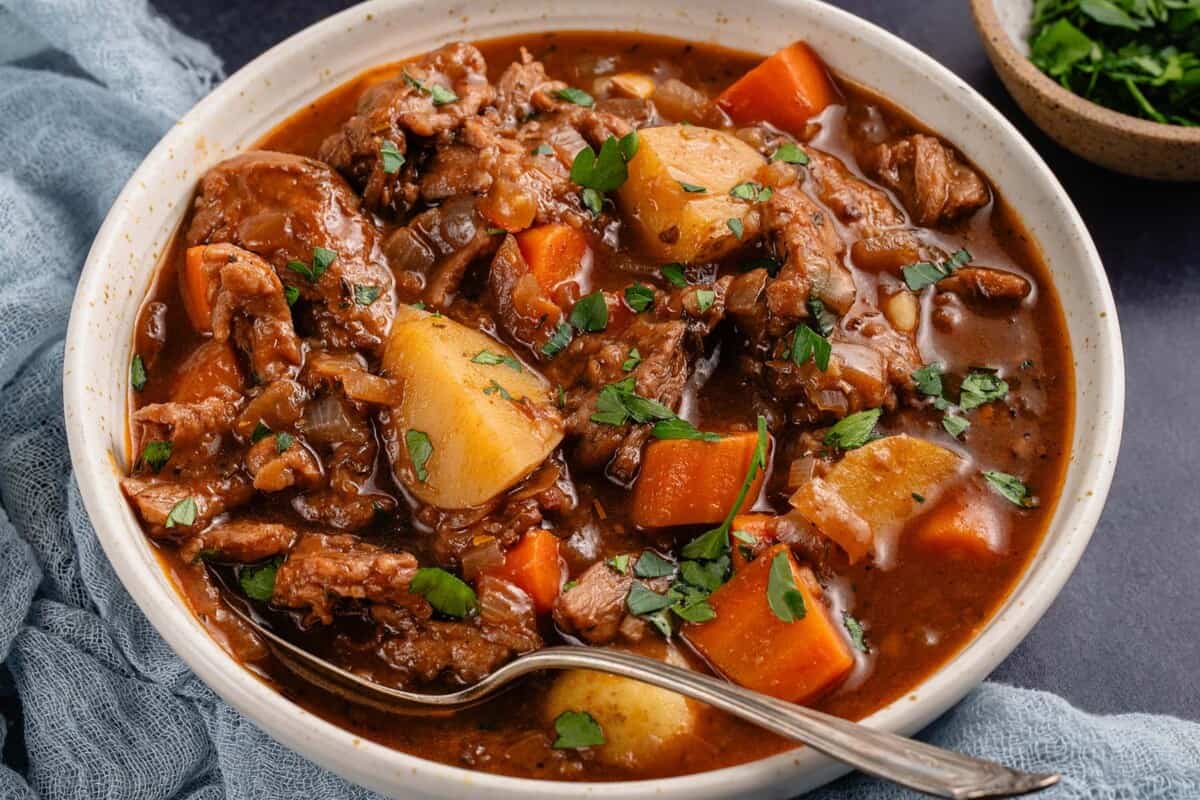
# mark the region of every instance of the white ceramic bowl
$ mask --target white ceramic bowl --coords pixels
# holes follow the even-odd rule
[[[845,12],[812,0],[648,2],[641,0],[556,0],[552,5],[520,0],[461,0],[453,5],[415,0],[376,0],[331,17],[282,43],[239,71],[184,117],[151,152],[117,199],[98,235],[80,279],[67,338],[64,387],[67,426],[74,470],[102,545],[129,592],[169,644],[213,689],[277,740],[353,781],[397,798],[486,795],[490,797],[557,798],[565,792],[561,784],[495,776],[433,763],[366,741],[299,709],[233,662],[192,617],[165,577],[118,487],[118,464],[122,464],[132,326],[163,248],[181,220],[201,174],[220,160],[249,146],[290,113],[370,66],[419,53],[452,39],[480,39],[541,29],[611,29],[647,31],[767,53],[799,37],[810,41],[835,70],[884,93],[951,140],[990,177],[1022,217],[1044,250],[1066,313],[1076,368],[1076,419],[1070,467],[1050,532],[1009,600],[975,640],[913,693],[868,718],[867,725],[913,734],[959,700],[1012,651],[1054,599],[1079,559],[1102,510],[1118,452],[1124,394],[1123,359],[1115,309],[1098,254],[1076,210],[1040,157],[1003,117],[963,81],[903,41]],[[571,794],[623,798],[784,797],[820,785],[846,770],[810,750],[801,749],[736,767],[691,776],[652,781],[570,785]]]

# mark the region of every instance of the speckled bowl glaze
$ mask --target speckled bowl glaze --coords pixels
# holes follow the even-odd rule
[[[216,692],[280,742],[353,781],[394,797],[560,798],[569,790],[561,784],[496,776],[425,761],[362,739],[297,707],[233,661],[193,618],[165,575],[118,486],[124,454],[131,330],[159,258],[188,207],[199,176],[220,160],[248,147],[288,114],[372,65],[414,55],[455,38],[475,39],[552,29],[620,29],[666,34],[767,53],[799,37],[810,41],[836,70],[882,92],[952,139],[1014,205],[1043,249],[1064,307],[1075,361],[1077,418],[1068,473],[1051,529],[1010,598],[970,645],[910,694],[866,719],[871,726],[913,734],[955,703],[1013,650],[1057,595],[1086,547],[1107,495],[1118,451],[1124,396],[1123,358],[1115,309],[1098,254],[1078,213],[1049,169],[1009,122],[966,84],[910,45],[859,18],[814,0],[762,0],[753,4],[711,0],[653,4],[642,0],[558,0],[552,5],[522,1],[462,0],[455,3],[377,0],[333,16],[280,44],[235,74],[179,121],[144,161],[116,201],[98,235],[80,279],[68,333],[64,372],[66,417],[74,470],[100,541],[128,591],[168,643]],[[634,798],[788,797],[823,784],[847,770],[807,748],[744,765],[675,779],[600,784],[572,783],[570,795]]]
[[[1200,181],[1200,129],[1161,124],[1117,112],[1079,97],[1040,71],[1029,59],[1028,39],[1033,0],[971,0],[974,19],[988,55],[1001,80],[1021,108],[1043,131],[1061,145],[1084,159],[1123,174],[1164,181]]]

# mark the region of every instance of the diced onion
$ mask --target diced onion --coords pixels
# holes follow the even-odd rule
[[[493,537],[484,537],[485,541],[475,544],[464,552],[461,558],[463,577],[469,581],[492,568],[504,563],[505,557],[498,540]]]

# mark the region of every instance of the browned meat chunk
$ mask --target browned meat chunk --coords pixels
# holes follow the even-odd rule
[[[155,538],[172,538],[183,537],[204,529],[217,516],[249,502],[255,493],[249,480],[238,471],[224,475],[174,480],[132,476],[121,479],[122,489],[148,527],[148,533]],[[177,512],[175,524],[167,528],[168,517],[174,509],[189,498],[195,505],[195,520],[190,526],[181,523]]]
[[[533,97],[535,93],[547,95],[566,87],[565,83],[550,79],[547,75],[543,64],[535,60],[525,48],[521,48],[519,60],[509,65],[496,83],[496,96],[493,113],[504,127],[513,127],[528,120],[534,113]]]
[[[968,300],[987,302],[1016,303],[1028,296],[1032,289],[1030,282],[1018,274],[986,267],[962,267],[952,275],[938,282],[937,287],[939,291],[953,292]]]
[[[320,463],[312,452],[298,439],[287,439],[291,434],[277,434],[262,438],[250,448],[245,457],[246,470],[252,475],[254,488],[263,492],[274,492],[293,487],[304,489],[319,486],[323,477]]]
[[[215,341],[233,340],[250,358],[254,375],[261,381],[270,381],[292,376],[302,361],[300,343],[293,326],[291,310],[286,301],[282,284],[272,267],[255,254],[230,244],[213,244],[203,248],[203,263],[209,277],[212,329]]]
[[[954,150],[935,137],[922,134],[915,134],[897,140],[878,144],[866,150],[861,159],[866,171],[897,192],[917,224],[931,226],[951,221],[986,205],[990,200],[990,193],[980,176],[962,161]]]
[[[338,600],[365,601],[419,610],[428,607],[424,598],[409,592],[408,587],[418,567],[416,559],[408,553],[387,551],[349,535],[306,534],[302,537],[277,571],[272,602],[280,606],[308,611],[310,617],[326,624],[332,624],[335,604]]]
[[[495,93],[486,78],[487,65],[482,55],[474,46],[460,42],[447,45],[405,66],[399,76],[368,89],[359,100],[357,113],[322,143],[317,155],[343,174],[363,195],[367,207],[373,210],[389,209],[402,212],[415,201],[415,161],[411,159],[401,168],[389,172],[380,149],[389,141],[401,155],[411,150],[410,137],[427,137],[450,134],[492,101]],[[444,90],[452,92],[455,98],[450,101]]]
[[[621,623],[626,614],[626,601],[633,579],[627,575],[622,575],[603,562],[598,562],[590,567],[579,577],[576,585],[559,595],[553,611],[554,620],[563,631],[574,634],[592,644],[607,644],[617,637]]]
[[[181,557],[190,562],[201,556],[242,563],[258,562],[286,552],[295,542],[298,536],[297,532],[286,525],[250,520],[236,520],[213,526],[187,541],[180,549]]]
[[[360,201],[340,177],[325,164],[299,156],[257,150],[229,159],[210,170],[204,177],[187,237],[188,245],[229,242],[261,256],[272,265],[283,282],[298,289],[304,305],[322,339],[332,346],[371,349],[382,346],[394,309],[393,278],[378,247],[376,228],[361,212]],[[334,252],[336,256],[321,273],[315,247]],[[360,302],[361,290],[380,293],[371,303]],[[287,266],[295,261],[300,269]]]
[[[893,205],[886,192],[871,185],[851,173],[842,162],[833,156],[813,148],[806,148],[810,161],[808,173],[813,182],[818,199],[833,212],[840,222],[849,227],[861,238],[874,237],[888,229],[905,225],[904,215]]]
[[[823,211],[796,186],[776,191],[767,203],[763,228],[772,235],[777,252],[785,256],[785,261],[777,277],[766,289],[767,306],[775,317],[792,322],[808,316],[805,305],[809,297],[815,295],[839,313],[847,312],[855,298],[855,287],[852,276],[841,260],[844,246],[836,230]]]
[[[170,441],[176,451],[194,450],[210,454],[218,449],[223,435],[231,430],[237,411],[237,404],[221,397],[211,397],[197,402],[171,402],[151,404],[139,409],[131,416],[137,433],[137,441],[144,443],[151,440]]]
[[[500,242],[500,237],[488,234],[488,223],[477,213],[475,200],[470,197],[458,197],[423,212],[412,219],[409,224],[392,232],[383,245],[393,267],[407,274],[407,284],[424,291],[425,303],[444,312],[452,301],[469,266],[474,262],[491,254]]]

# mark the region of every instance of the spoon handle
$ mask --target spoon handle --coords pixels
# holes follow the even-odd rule
[[[800,741],[827,755],[864,772],[934,796],[956,799],[1006,797],[1038,791],[1058,783],[1058,774],[1030,774],[878,730],[755,692],[712,677],[629,653],[598,648],[552,647],[525,655],[492,675],[506,682],[517,675],[499,675],[510,670],[521,673],[546,669],[581,668],[621,675],[676,692],[732,714],[775,733]]]

